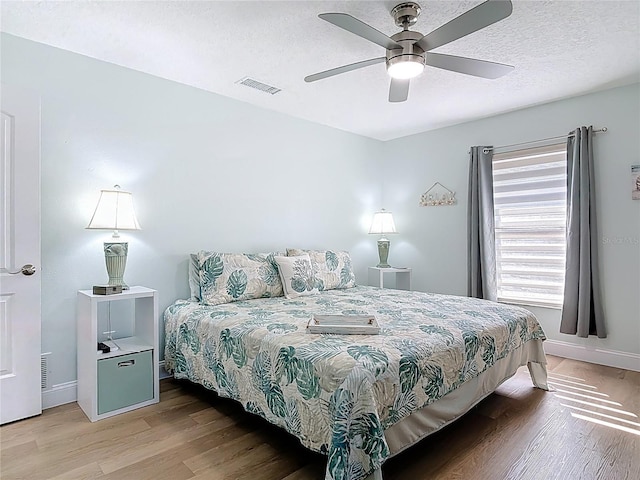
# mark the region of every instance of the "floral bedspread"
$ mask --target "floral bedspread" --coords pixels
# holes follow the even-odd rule
[[[289,300],[284,297],[250,300],[213,306],[178,300],[165,311],[166,335],[165,365],[176,377],[199,383],[221,395],[240,401],[246,410],[261,416],[298,437],[306,447],[328,456],[326,480],[360,480],[379,467],[390,454],[384,438],[384,430],[413,412],[437,400],[487,369],[514,349],[533,339],[544,339],[544,333],[534,316],[525,309],[472,298],[358,286],[344,290],[333,290]],[[306,326],[313,313],[320,314],[374,314],[382,328],[379,335],[306,334]]]

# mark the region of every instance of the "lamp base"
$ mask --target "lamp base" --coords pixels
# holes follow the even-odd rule
[[[124,291],[129,289],[128,285],[124,282],[123,277],[126,265],[128,250],[128,242],[105,242],[104,245],[105,260],[107,272],[109,277],[108,282],[108,286],[120,286]]]
[[[390,268],[390,265],[387,263],[389,250],[390,242],[387,238],[383,237],[377,241],[378,246],[379,260],[378,268]]]

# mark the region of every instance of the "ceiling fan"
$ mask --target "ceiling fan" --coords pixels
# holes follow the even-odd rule
[[[470,58],[434,53],[431,50],[456,40],[506,18],[512,13],[512,3],[508,0],[488,0],[457,17],[426,35],[408,29],[416,23],[422,9],[416,2],[404,2],[394,7],[390,12],[396,24],[402,31],[390,37],[350,15],[343,13],[324,13],[319,15],[320,18],[339,27],[385,48],[386,56],[362,61],[334,68],[305,77],[305,82],[312,82],[386,61],[387,72],[391,77],[389,96],[389,102],[403,102],[407,100],[410,80],[423,72],[425,65],[475,76],[493,79],[503,76],[513,70],[513,66]]]

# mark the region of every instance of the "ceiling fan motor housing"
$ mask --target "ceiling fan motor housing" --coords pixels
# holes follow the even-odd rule
[[[423,37],[421,33],[413,31],[405,30],[390,37],[404,48],[387,49],[386,56],[386,60],[387,68],[397,63],[409,61],[424,64],[425,62],[425,51],[415,43]]]

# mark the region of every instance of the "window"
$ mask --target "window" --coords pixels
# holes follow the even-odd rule
[[[563,297],[566,242],[566,146],[562,144],[520,150],[493,155],[494,203],[498,301],[510,303],[561,308]]]

